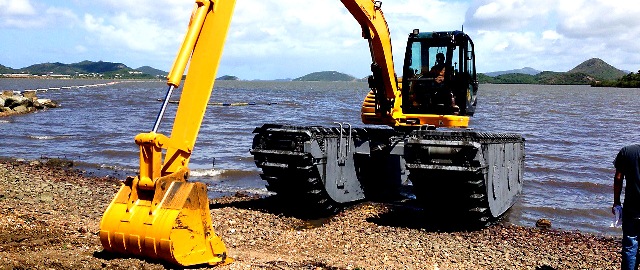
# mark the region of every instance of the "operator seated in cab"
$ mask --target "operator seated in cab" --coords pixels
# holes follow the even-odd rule
[[[460,108],[455,103],[455,98],[451,90],[452,84],[445,84],[446,71],[452,72],[455,70],[451,67],[447,68],[444,53],[436,53],[436,59],[435,63],[431,69],[427,67],[423,67],[421,72],[415,77],[427,79],[428,83],[420,82],[416,82],[416,91],[412,91],[416,96],[414,106],[420,108],[421,113],[452,114],[456,115],[460,112]]]
[[[445,57],[443,53],[437,53],[436,56],[436,61],[434,66],[430,69],[429,73],[430,77],[434,77],[434,82],[438,84],[442,84],[444,82],[446,66],[445,65]]]

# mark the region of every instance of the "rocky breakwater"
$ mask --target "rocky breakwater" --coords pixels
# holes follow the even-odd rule
[[[59,106],[58,104],[50,99],[41,99],[37,97],[36,92],[32,90],[21,92],[9,90],[3,90],[0,95],[0,116],[6,116],[16,114],[23,114],[49,108],[55,108]]]

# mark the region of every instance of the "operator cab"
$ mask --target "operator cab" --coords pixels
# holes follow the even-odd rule
[[[416,29],[409,36],[407,44],[403,69],[402,91],[403,101],[403,114],[428,114],[449,115],[472,116],[475,110],[476,98],[478,87],[475,68],[475,59],[473,43],[469,36],[460,31],[440,32],[429,32],[421,33]]]

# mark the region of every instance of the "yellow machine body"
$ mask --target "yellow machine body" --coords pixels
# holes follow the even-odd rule
[[[232,261],[227,255],[224,243],[213,231],[205,184],[188,182],[188,165],[213,87],[236,0],[197,0],[188,30],[168,77],[169,91],[152,132],[138,134],[134,140],[140,148],[140,171],[138,176],[126,180],[105,212],[100,224],[100,239],[105,251],[157,259],[184,266],[203,264],[220,264]],[[453,115],[419,114],[403,113],[401,83],[397,78],[394,69],[389,30],[381,10],[381,1],[367,0],[340,0],[361,25],[363,37],[369,41],[372,59],[373,89],[365,99],[362,108],[362,119],[365,124],[389,125],[394,127],[411,126],[468,127],[468,117]],[[170,136],[156,132],[172,91],[179,86],[188,64],[189,70],[184,85]]]
[[[407,113],[403,111],[402,84],[395,73],[391,43],[390,31],[381,8],[382,2],[369,0],[340,0],[361,26],[363,38],[368,39],[372,61],[372,71],[374,80],[369,82],[373,89],[364,99],[361,110],[361,117],[364,124],[387,125],[393,127],[418,127],[428,125],[438,127],[450,127],[465,128],[469,126],[469,115],[418,113]]]
[[[206,184],[188,181],[189,172],[188,164],[214,83],[226,36],[235,4],[235,0],[197,0],[184,41],[168,77],[169,93],[180,84],[188,63],[189,69],[183,88],[170,137],[155,132],[166,107],[166,102],[152,132],[136,135],[135,142],[140,146],[140,170],[139,175],[126,180],[105,212],[100,224],[100,239],[105,251],[162,260],[171,263],[184,266],[203,264],[218,264],[231,262],[223,242],[213,231]]]

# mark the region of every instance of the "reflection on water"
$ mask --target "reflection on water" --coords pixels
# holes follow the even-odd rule
[[[620,234],[619,230],[608,227],[613,217],[610,213],[614,156],[622,146],[640,141],[638,137],[640,89],[612,89],[583,86],[481,85],[476,113],[470,125],[478,131],[521,133],[526,139],[526,165],[523,195],[505,218],[510,222],[531,227],[539,217],[552,220],[553,227],[605,234]],[[297,125],[332,125],[336,121],[349,122],[356,126],[362,126],[359,113],[362,100],[368,91],[366,83],[272,82],[219,81],[210,99],[210,103],[247,103],[247,106],[209,106],[190,163],[193,179],[210,183],[210,196],[233,194],[240,190],[261,194],[268,194],[249,153],[254,128],[265,123],[283,123]],[[34,159],[42,156],[70,158],[83,166],[107,173],[114,170],[123,175],[135,174],[138,167],[138,149],[132,139],[137,133],[150,131],[166,89],[164,82],[122,82],[117,84],[90,88],[56,90],[37,93],[39,97],[57,100],[63,107],[42,112],[0,119],[2,156]],[[0,79],[0,89],[18,90],[95,83],[91,81]],[[169,134],[176,104],[170,104],[167,116],[161,125],[160,132]],[[173,99],[180,97],[178,90]]]

